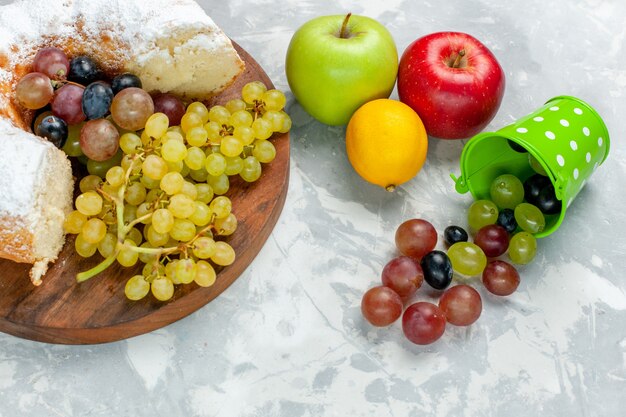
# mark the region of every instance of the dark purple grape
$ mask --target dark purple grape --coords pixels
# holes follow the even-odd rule
[[[142,88],[142,83],[139,77],[133,74],[128,73],[124,73],[117,76],[113,79],[111,85],[113,93],[116,94],[123,89],[131,87]]]
[[[453,275],[453,270],[451,262],[448,256],[442,251],[435,250],[428,253],[422,258],[421,263],[425,281],[432,287],[439,290],[444,289],[450,285]]]
[[[458,242],[468,242],[468,233],[462,228],[458,226],[453,225],[447,227],[444,231],[444,240],[447,245],[450,246]]]
[[[36,128],[35,133],[39,136],[47,139],[59,149],[63,147],[68,137],[68,127],[64,120],[54,115],[50,115],[43,118],[41,122]]]
[[[510,209],[504,209],[499,212],[498,218],[496,224],[503,227],[508,233],[512,233],[516,230],[517,226],[518,226],[514,216],[514,210]]]
[[[70,68],[68,78],[69,81],[75,82],[86,86],[97,80],[102,76],[95,62],[90,58],[86,56],[77,56],[70,61]]]
[[[534,204],[545,214],[557,214],[561,212],[562,206],[562,202],[557,199],[554,187],[551,183],[542,189],[539,194]]]
[[[166,114],[168,117],[169,123],[171,126],[175,126],[179,125],[182,118],[186,111],[185,107],[182,101],[176,97],[172,95],[168,94],[161,94],[153,98],[155,110],[154,111]]]
[[[504,227],[495,224],[485,226],[478,231],[474,238],[474,243],[481,248],[487,257],[496,257],[505,253],[509,245],[509,235]]]
[[[113,91],[110,85],[103,81],[97,81],[88,85],[83,92],[82,103],[82,110],[88,120],[103,118],[109,111],[113,97]]]
[[[528,151],[522,146],[515,142],[511,140],[507,140],[509,146],[515,151],[519,153],[527,153]]]
[[[531,204],[535,205],[540,192],[545,187],[551,184],[550,178],[539,174],[535,174],[527,179],[524,183],[524,195],[527,202]]]

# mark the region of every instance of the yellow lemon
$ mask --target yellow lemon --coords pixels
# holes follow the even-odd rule
[[[367,181],[391,191],[397,186],[410,180],[420,171],[426,159],[428,140],[424,126],[420,118],[410,107],[399,101],[388,99],[378,99],[367,103],[360,107],[353,115],[348,125],[346,133],[346,147],[349,160],[356,172]]]

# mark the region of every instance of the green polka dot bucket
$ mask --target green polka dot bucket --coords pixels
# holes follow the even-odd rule
[[[452,176],[456,184],[456,191],[460,193],[470,192],[475,199],[490,199],[490,187],[493,180],[498,176],[505,173],[513,174],[523,181],[542,169],[554,186],[557,199],[562,202],[561,213],[546,216],[546,228],[535,237],[544,237],[554,232],[561,224],[569,207],[588,179],[608,155],[610,145],[608,131],[601,117],[591,106],[582,100],[569,96],[559,96],[548,101],[545,105],[534,112],[495,132],[483,132],[472,138],[464,147],[460,161],[461,177]],[[533,169],[530,163],[541,164]]]

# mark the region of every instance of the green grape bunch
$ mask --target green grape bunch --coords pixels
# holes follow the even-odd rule
[[[104,259],[100,264],[77,275],[77,281],[82,282],[99,274],[116,262],[125,267],[133,267],[139,262],[144,264],[141,274],[130,277],[125,286],[126,298],[139,301],[150,292],[157,300],[166,301],[173,297],[175,286],[194,283],[204,287],[212,286],[216,279],[215,266],[229,266],[235,261],[235,250],[221,238],[234,234],[238,226],[230,198],[225,196],[230,187],[229,177],[238,175],[247,183],[260,179],[263,164],[269,163],[276,157],[276,149],[270,139],[275,132],[286,133],[291,129],[291,119],[283,109],[286,102],[284,94],[277,90],[268,90],[263,83],[256,81],[244,85],[241,97],[209,108],[199,101],[189,104],[179,126],[170,126],[168,116],[162,113],[151,114],[142,131],[123,133],[120,138],[120,148],[123,154],[118,164],[108,168],[103,176],[87,175],[79,183],[81,193],[75,200],[76,209],[66,217],[64,228],[67,233],[76,234],[75,251],[85,259],[99,253]]]

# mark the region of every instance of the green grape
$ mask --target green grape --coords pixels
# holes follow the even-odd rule
[[[144,233],[147,240],[150,245],[154,247],[161,247],[167,244],[170,237],[168,233],[160,233],[155,229],[154,225],[151,225],[146,228]]]
[[[153,263],[157,260],[157,255],[153,254],[145,253],[139,253],[139,261],[145,264]],[[140,247],[149,249],[153,249],[154,248],[149,242],[145,242],[140,245]]]
[[[73,157],[78,157],[84,155],[80,146],[80,132],[82,127],[84,123],[73,125],[68,125],[68,137],[62,149],[68,156]],[[35,127],[39,124],[35,123]]]
[[[224,174],[218,176],[213,176],[209,175],[207,179],[207,183],[213,188],[214,194],[219,195],[223,195],[228,191],[230,186],[228,176]]]
[[[98,251],[105,259],[114,254],[116,248],[117,242],[117,237],[112,233],[108,232],[98,245]]]
[[[271,125],[274,132],[281,130],[283,126],[284,122],[284,114],[285,113],[273,110],[264,112],[263,119],[267,120]]]
[[[207,145],[208,136],[207,132],[203,126],[192,127],[187,133],[186,136],[187,143],[192,146],[197,147],[201,147]]]
[[[124,155],[119,165],[126,171],[131,170],[131,175],[138,175],[141,170],[141,163],[140,159],[135,156],[129,155]]]
[[[528,232],[519,232],[510,239],[508,253],[511,261],[517,264],[527,264],[535,257],[537,246],[536,238]]]
[[[544,168],[540,163],[532,154],[528,153],[528,158],[530,167],[534,170],[533,171],[540,175],[547,176],[547,173]]]
[[[224,173],[229,176],[236,175],[240,173],[243,168],[243,160],[241,157],[237,156],[235,157],[231,157],[225,158],[226,161],[226,165]]]
[[[184,165],[184,162],[182,161],[172,162],[166,161],[168,166],[168,173],[172,172],[176,172],[181,173],[183,169]]]
[[[121,166],[116,166],[109,169],[106,174],[106,180],[110,185],[114,187],[118,187],[122,185],[125,181],[125,172]]]
[[[230,199],[223,196],[219,196],[212,200],[210,204],[210,209],[215,215],[217,219],[225,218],[231,213],[232,207],[232,203]]]
[[[164,234],[168,234],[171,230],[173,226],[174,222],[174,217],[170,210],[166,209],[157,209],[152,216],[152,225],[154,229],[157,233]]]
[[[160,184],[160,180],[158,180],[152,179],[146,176],[142,176],[140,179],[140,183],[148,190],[158,189]]]
[[[194,127],[202,126],[203,124],[201,116],[194,112],[188,112],[182,116],[180,125],[184,133],[188,132],[188,131]]]
[[[215,122],[210,122],[204,125],[204,129],[206,130],[208,136],[208,140],[212,143],[219,143],[221,140],[221,127],[219,123]]]
[[[178,172],[169,172],[160,180],[160,189],[169,195],[172,195],[180,193],[185,182],[183,176]]]
[[[85,222],[81,230],[81,234],[84,240],[88,243],[96,245],[105,237],[107,229],[106,224],[101,220],[97,218],[91,218]]]
[[[280,133],[285,133],[289,132],[292,126],[292,121],[288,114],[283,111],[282,113],[284,114],[283,125],[281,129],[277,131]]]
[[[266,86],[262,82],[258,81],[253,81],[243,86],[242,91],[242,98],[246,103],[250,104],[254,104],[254,102],[262,100],[264,94],[267,90]]]
[[[176,264],[180,261],[176,260],[175,260],[168,262],[165,266],[165,273],[167,278],[171,280],[174,284],[181,284],[180,280],[177,278],[176,273]]]
[[[468,211],[468,222],[471,229],[478,231],[484,226],[496,223],[498,216],[498,208],[494,203],[488,200],[476,200],[470,207]]]
[[[214,195],[213,190],[209,184],[204,183],[195,184],[196,192],[196,196],[197,194],[196,200],[201,202],[207,204],[212,200]]]
[[[132,248],[137,246],[134,241],[129,239],[125,239],[122,247],[117,256],[117,260],[119,264],[125,267],[130,267],[136,264],[138,260],[138,252],[134,251]]]
[[[174,140],[181,143],[184,143],[184,139],[182,130],[178,131],[171,130],[167,129],[169,130],[163,135],[162,140],[162,144],[164,144],[169,141]]]
[[[266,140],[266,139],[270,138],[273,132],[271,123],[265,119],[261,118],[257,118],[252,125],[252,129],[254,130],[255,138],[262,140]]]
[[[509,209],[513,209],[524,200],[524,188],[522,183],[516,176],[509,174],[505,174],[499,176],[493,180],[490,189],[490,195],[493,202],[501,209],[507,208]]]
[[[206,106],[201,102],[193,102],[187,107],[186,112],[188,112],[195,113],[200,116],[201,119],[203,124],[208,122],[209,118],[209,112]]]
[[[248,111],[244,110],[239,110],[230,114],[228,125],[235,127],[240,126],[251,127],[253,120],[253,116]]]
[[[225,105],[226,108],[231,114],[237,111],[246,109],[246,103],[241,99],[233,99],[228,101]]]
[[[146,195],[145,202],[149,203],[153,203],[158,199],[163,197],[164,193],[162,190],[158,189],[154,189],[149,191]]]
[[[86,216],[94,216],[100,213],[102,209],[103,205],[103,200],[101,196],[94,191],[88,191],[78,196],[75,201],[75,205],[77,210]]]
[[[237,220],[234,214],[230,213],[226,218],[216,219],[214,225],[217,231],[217,234],[221,236],[227,236],[232,235],[235,231],[237,227]]]
[[[142,165],[142,170],[144,175],[149,178],[153,180],[161,180],[165,175],[168,171],[168,167],[166,161],[160,157],[156,155],[147,156]]]
[[[187,155],[184,161],[185,163],[190,170],[197,170],[203,167],[205,160],[206,155],[203,150],[197,147],[189,147]]]
[[[80,180],[79,184],[79,188],[81,193],[85,193],[89,191],[94,191],[102,184],[102,180],[99,176],[93,175],[87,175]]]
[[[233,136],[225,136],[221,142],[220,151],[224,156],[229,157],[234,157],[240,155],[243,151],[244,144],[241,140],[236,138]]]
[[[125,286],[125,290],[124,291],[127,298],[134,301],[142,299],[147,295],[150,289],[150,285],[145,279],[142,275],[135,275],[128,280]]]
[[[250,127],[236,126],[233,132],[233,137],[238,139],[246,146],[252,144],[255,139],[255,131]]]
[[[171,197],[168,208],[175,217],[181,219],[185,219],[192,215],[195,210],[194,200],[187,195],[180,193],[182,194],[177,194]]]
[[[65,232],[72,234],[79,234],[81,231],[83,226],[87,221],[87,216],[77,210],[75,210],[68,214],[65,219],[63,225]]]
[[[140,183],[135,182],[130,185],[126,188],[125,196],[125,200],[130,204],[137,206],[143,202],[144,202],[147,194],[146,188]]]
[[[144,265],[142,272],[143,276],[149,281],[155,279],[160,276],[166,276],[165,270],[165,266],[159,263],[149,262]]]
[[[266,91],[263,95],[262,99],[265,104],[265,110],[271,110],[278,111],[282,110],[286,103],[286,98],[283,92],[275,89]]]
[[[137,228],[133,227],[128,233],[126,237],[130,240],[134,242],[137,246],[141,245],[142,242],[143,244],[143,236],[142,234]]]
[[[188,218],[197,226],[204,226],[208,225],[211,219],[213,213],[206,204],[199,201],[195,201],[195,210],[193,214]]]
[[[141,139],[137,134],[130,132],[121,135],[120,140],[120,147],[125,154],[130,155],[137,153],[143,145]]]
[[[474,243],[468,242],[458,242],[450,246],[447,253],[452,265],[454,271],[462,275],[470,277],[471,276],[481,275],[487,264],[487,258],[482,249]]]
[[[222,154],[218,153],[211,153],[206,157],[205,162],[205,167],[209,175],[216,176],[222,175],[226,168],[226,159]]]
[[[187,148],[184,143],[176,140],[169,140],[163,144],[161,150],[161,154],[163,159],[168,162],[175,163],[183,161],[187,156],[188,152]]]
[[[124,205],[124,209],[123,218],[125,223],[129,223],[133,221],[137,218],[137,211],[138,207],[133,205],[127,204]]]
[[[233,263],[236,256],[234,251],[232,247],[228,244],[219,240],[216,244],[216,250],[214,254],[210,259],[216,264],[222,266],[227,266]]]
[[[107,160],[103,161],[97,161],[89,160],[87,163],[87,170],[89,174],[96,175],[102,178],[104,178],[107,172],[111,167],[119,165],[124,155],[122,151],[118,149],[118,152],[111,158]]]
[[[256,157],[259,162],[264,163],[268,163],[274,160],[276,155],[276,150],[274,146],[270,141],[266,140],[260,141],[262,140],[258,140],[254,142],[253,156]]]
[[[197,270],[195,261],[191,259],[181,259],[176,263],[175,268],[175,274],[178,280],[183,284],[188,284],[193,282]]]
[[[166,277],[160,277],[152,281],[150,285],[152,294],[157,300],[162,301],[166,301],[172,298],[174,291],[174,287],[172,281]]]
[[[201,168],[197,170],[194,170],[190,171],[189,175],[194,181],[199,182],[206,182],[206,180],[209,174],[208,173],[204,167]]]
[[[247,156],[243,161],[243,166],[240,175],[243,180],[247,182],[253,182],[259,179],[261,175],[262,171],[261,165],[259,161],[256,157],[252,156]]]
[[[169,234],[174,239],[181,242],[188,242],[194,238],[196,234],[196,227],[190,220],[186,219],[180,219],[176,218],[174,222],[172,229]]]
[[[75,240],[75,250],[80,256],[84,258],[88,258],[94,255],[97,249],[97,245],[87,242],[82,235],[83,234],[78,234]]]
[[[181,191],[181,194],[187,195],[189,197],[194,201],[197,197],[197,190],[194,184],[186,180]]]
[[[230,117],[230,112],[223,106],[217,105],[212,107],[209,111],[209,120],[217,123],[220,125],[227,125]]]
[[[202,259],[209,259],[215,254],[216,250],[216,242],[212,238],[208,237],[200,237],[196,239],[193,245],[193,253],[197,258]]]
[[[166,133],[169,127],[169,121],[168,116],[163,113],[155,113],[150,116],[146,122],[144,132],[149,136],[153,138],[158,139],[162,138]]]
[[[544,230],[545,226],[545,218],[540,209],[533,205],[528,203],[521,203],[515,207],[514,216],[517,223],[521,229],[532,234],[538,233]]]
[[[196,274],[194,278],[195,283],[201,287],[208,287],[212,286],[215,282],[216,278],[216,274],[214,269],[208,262],[200,260],[196,264]]]

